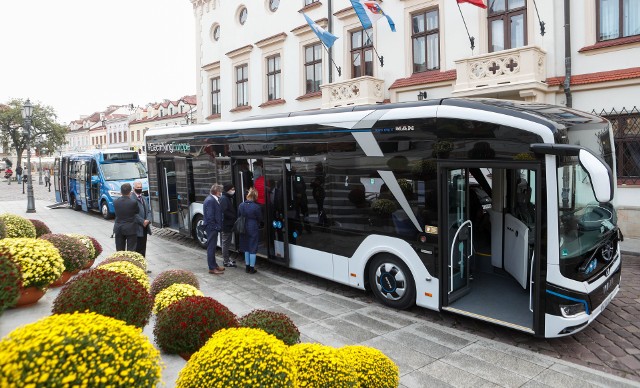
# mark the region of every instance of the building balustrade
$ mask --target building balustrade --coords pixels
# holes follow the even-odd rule
[[[364,76],[356,78],[329,84],[321,85],[322,97],[322,108],[324,109],[343,106],[354,105],[375,104],[384,100],[384,80],[379,79],[369,76]]]

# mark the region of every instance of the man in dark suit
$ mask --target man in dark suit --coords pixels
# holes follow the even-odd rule
[[[217,244],[218,234],[222,229],[223,217],[223,211],[218,199],[221,197],[222,186],[216,183],[211,187],[210,194],[205,200],[203,205],[204,217],[204,223],[207,239],[207,257],[209,273],[218,275],[224,273],[225,268],[218,265],[215,258]]]
[[[141,181],[136,181],[134,184],[134,188],[135,198],[138,203],[138,216],[144,220],[142,225],[138,224],[137,231],[137,237],[136,252],[140,253],[141,255],[146,256],[147,235],[151,235],[151,230],[149,218],[150,209],[147,200],[147,198],[142,195],[143,190]]]
[[[120,251],[124,250],[135,251],[137,243],[137,231],[138,225],[141,225],[145,222],[138,216],[138,203],[130,197],[132,186],[128,183],[121,185],[121,197],[114,200],[115,214],[115,222],[113,231],[115,235],[116,245],[116,250]]]

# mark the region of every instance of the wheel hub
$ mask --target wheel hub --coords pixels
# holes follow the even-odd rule
[[[406,276],[399,267],[391,263],[383,263],[376,269],[376,286],[381,295],[390,300],[398,300],[405,296],[407,283],[406,282]]]

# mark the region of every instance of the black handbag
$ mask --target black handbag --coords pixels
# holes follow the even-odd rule
[[[246,221],[246,217],[242,215],[238,217],[234,223],[232,231],[237,233],[244,234],[246,231],[246,227],[245,225]]]

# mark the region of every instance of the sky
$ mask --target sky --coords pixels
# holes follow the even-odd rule
[[[31,102],[52,106],[58,116],[58,123],[67,123],[94,112],[105,110],[108,105],[133,105],[140,106],[166,99],[176,100],[183,96],[196,94],[195,49],[195,21],[190,0],[0,0],[0,103],[6,103],[13,98],[29,98]]]

